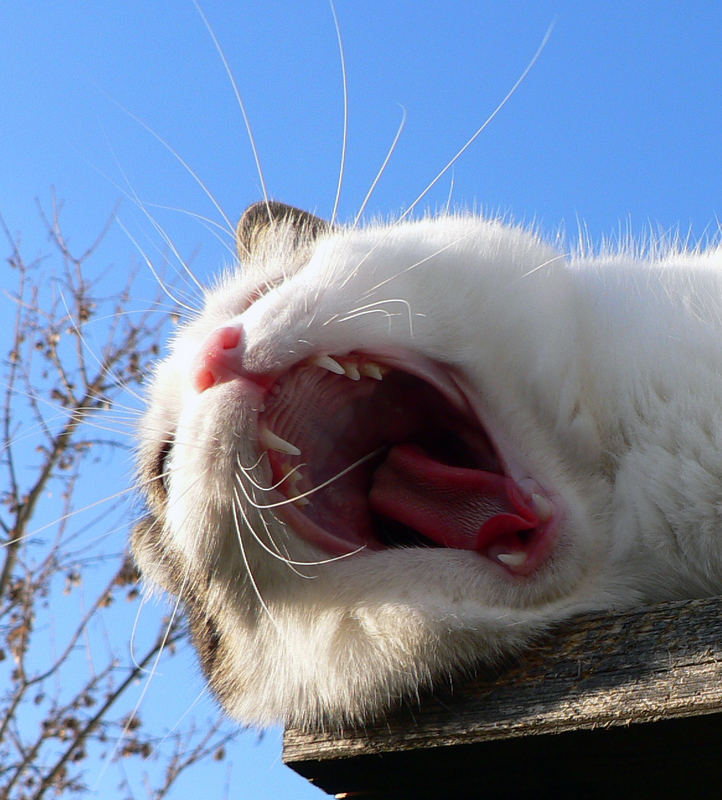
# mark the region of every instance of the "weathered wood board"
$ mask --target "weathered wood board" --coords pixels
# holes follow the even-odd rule
[[[664,603],[624,613],[580,617],[544,640],[517,662],[422,699],[419,705],[398,710],[381,723],[339,733],[287,730],[284,749],[285,762],[329,792],[358,797],[473,797],[558,796],[561,791],[582,797],[609,796],[668,797],[679,791],[694,797],[722,797],[722,598]]]

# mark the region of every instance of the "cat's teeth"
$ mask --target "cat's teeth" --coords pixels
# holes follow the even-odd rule
[[[285,486],[286,486],[285,493],[288,499],[292,501],[298,507],[303,507],[309,505],[310,501],[305,496],[296,496],[303,493],[299,489],[299,484],[304,479],[300,469],[291,467],[290,465],[284,463],[281,467],[283,473],[286,477]]]
[[[309,359],[309,363],[338,375],[344,375],[352,380],[356,381],[360,380],[361,376],[368,377],[378,381],[382,380],[388,369],[377,363],[372,361],[367,361],[361,364],[349,360],[345,360],[341,363],[325,353]]]
[[[514,567],[520,567],[527,561],[527,553],[524,551],[513,551],[515,552],[501,553],[497,554],[497,559],[507,566]]]
[[[283,439],[265,426],[261,426],[259,430],[258,439],[259,443],[265,448],[287,454],[297,456],[301,454],[301,450],[291,443]]]
[[[383,380],[384,374],[384,369],[376,362],[368,361],[359,366],[360,373],[366,377],[379,381]]]
[[[355,381],[360,380],[361,375],[357,364],[353,362],[347,362],[343,364],[345,375],[349,378]]]
[[[346,374],[344,367],[331,357],[328,355],[320,355],[311,359],[311,363],[319,367],[327,370],[335,374],[340,375]]]
[[[541,522],[547,522],[553,516],[553,505],[548,499],[534,492],[531,496],[533,507],[536,514]]]

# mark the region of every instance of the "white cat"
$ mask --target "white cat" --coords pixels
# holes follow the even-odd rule
[[[333,227],[294,208],[262,202],[246,211],[237,231],[242,265],[208,292],[204,310],[176,336],[170,355],[157,369],[141,434],[140,475],[147,488],[149,515],[136,529],[132,548],[146,579],[183,598],[207,680],[229,714],[251,723],[338,724],[375,715],[417,690],[523,647],[553,625],[579,612],[718,593],[722,579],[722,250],[606,253],[593,257],[571,256],[548,246],[538,234],[494,220],[453,215],[360,228]]]

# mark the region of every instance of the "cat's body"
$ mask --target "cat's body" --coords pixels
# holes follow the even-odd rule
[[[206,675],[227,711],[245,721],[263,723],[278,719],[300,724],[360,720],[435,682],[524,647],[556,623],[582,611],[716,593],[722,589],[722,250],[666,253],[649,257],[628,251],[594,257],[568,256],[520,228],[471,216],[449,216],[356,229],[331,229],[319,220],[291,209],[260,204],[248,211],[238,230],[243,265],[208,293],[205,310],[176,337],[170,357],[159,366],[142,431],[141,475],[148,487],[150,515],[135,533],[134,550],[145,577],[184,599]],[[323,487],[292,503],[285,500]]]

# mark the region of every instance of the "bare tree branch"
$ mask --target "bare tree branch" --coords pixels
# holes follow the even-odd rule
[[[131,446],[126,434],[138,411],[138,390],[155,356],[168,318],[157,303],[135,313],[131,305],[137,274],[131,269],[120,272],[97,263],[116,210],[90,245],[76,249],[61,225],[62,204],[52,195],[50,214],[40,210],[52,250],[48,256],[26,260],[21,245],[0,216],[0,227],[10,250],[5,262],[16,277],[15,290],[4,292],[7,347],[3,356],[2,444],[0,451],[0,550],[0,800],[39,800],[53,794],[85,794],[85,773],[102,771],[103,757],[124,764],[123,780],[131,796],[129,764],[137,762],[136,781],[159,784],[152,797],[166,797],[181,773],[204,761],[219,760],[235,732],[225,731],[220,717],[200,727],[189,717],[170,732],[152,730],[135,712],[129,689],[148,673],[147,667],[187,646],[186,626],[175,617],[155,621],[157,628],[136,660],[128,664],[129,633],[120,643],[111,632],[122,597],[134,606],[139,602],[136,570],[113,531],[131,526],[130,514],[119,520],[122,490],[109,493],[106,503],[85,499],[99,471],[107,472],[114,452],[127,453]],[[149,760],[164,765],[152,781],[145,769]]]

